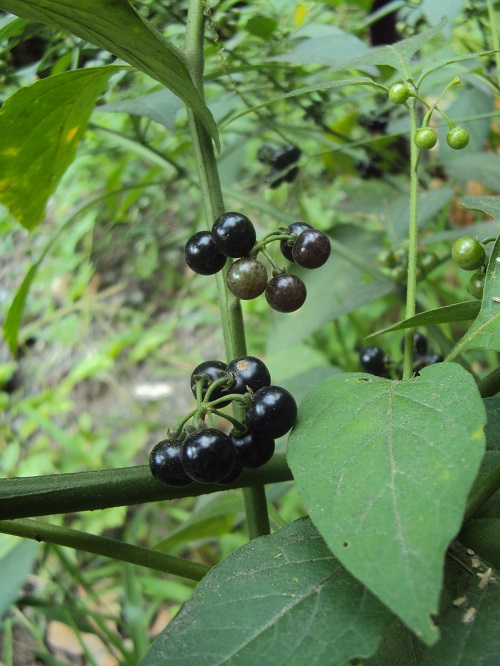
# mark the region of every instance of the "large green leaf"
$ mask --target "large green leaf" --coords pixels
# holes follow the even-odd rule
[[[480,349],[500,352],[500,235],[496,241],[489,259],[486,274],[486,278],[480,312],[470,328],[448,355],[447,360],[453,360],[465,351],[472,349]]]
[[[288,459],[300,495],[313,520],[333,552],[352,574],[360,580],[386,604],[428,645],[437,641],[438,631],[429,617],[437,610],[444,555],[449,541],[458,533],[469,489],[479,468],[484,451],[485,409],[472,376],[457,364],[442,363],[423,369],[420,376],[409,381],[393,381],[364,374],[336,375],[314,389],[300,404],[297,424],[289,437]]]
[[[381,636],[392,617],[388,610],[341,566],[307,517],[288,525],[272,535],[254,540],[238,550],[211,571],[199,585],[191,598],[158,638],[140,666],[213,666],[217,665],[260,666],[325,666],[343,666],[349,659],[369,656],[375,652]]]
[[[498,220],[500,220],[500,196],[476,196],[470,195],[462,198],[460,202],[466,209],[479,210],[493,217]]]
[[[117,112],[146,117],[162,125],[168,129],[173,130],[175,126],[175,121],[177,113],[182,106],[182,101],[168,89],[164,89],[137,97],[123,100],[113,103],[99,106],[96,110],[100,112]]]
[[[29,20],[47,23],[74,34],[122,59],[166,86],[182,99],[186,104],[196,112],[213,138],[218,142],[218,132],[211,114],[193,83],[181,52],[172,45],[138,12],[125,0],[0,0],[0,8]]]
[[[477,317],[481,307],[481,303],[477,300],[454,304],[426,311],[387,327],[379,330],[366,337],[368,338],[376,336],[383,333],[405,329],[411,327],[434,325],[454,322],[471,320]]]
[[[500,156],[482,151],[482,152],[471,153],[464,155],[453,155],[453,159],[448,159],[446,167],[448,173],[454,178],[461,182],[465,183],[469,181],[478,181],[493,191],[500,192]]]
[[[70,71],[41,80],[30,86],[21,89],[5,102],[0,112],[0,200],[24,227],[30,230],[43,221],[47,200],[54,191],[66,169],[73,160],[78,143],[86,129],[89,116],[94,108],[96,99],[105,87],[110,76],[119,71],[119,67],[109,66]]]

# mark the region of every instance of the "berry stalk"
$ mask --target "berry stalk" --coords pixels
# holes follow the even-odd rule
[[[211,229],[213,223],[225,210],[213,144],[209,134],[193,112],[188,108],[188,117],[191,139],[196,158],[199,180],[207,224],[207,229]],[[216,274],[216,280],[226,354],[228,362],[237,357],[245,356],[247,352],[243,317],[239,299],[230,296],[226,284],[227,267]],[[188,68],[200,95],[203,96],[204,44],[204,36],[205,16],[203,3],[198,0],[190,0],[189,4],[184,51]],[[264,487],[259,485],[244,489],[244,496],[250,539],[271,533]],[[235,415],[240,422],[244,419],[244,413],[241,407],[235,405]]]

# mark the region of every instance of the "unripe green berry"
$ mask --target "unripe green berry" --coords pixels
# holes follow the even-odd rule
[[[378,254],[376,258],[378,264],[383,267],[388,268],[392,268],[397,265],[397,260],[394,253],[391,249],[382,249]]]
[[[395,104],[403,104],[408,99],[409,95],[409,90],[404,83],[395,83],[390,89],[388,95],[391,102]]]
[[[464,270],[476,270],[482,267],[486,262],[486,255],[484,246],[477,240],[471,237],[463,237],[454,242],[452,249],[452,258],[455,264]]]
[[[471,295],[476,299],[481,300],[483,296],[486,275],[480,270],[474,273],[469,280],[468,289]]]
[[[423,150],[430,150],[436,145],[437,141],[437,134],[432,128],[428,127],[424,127],[417,130],[414,140],[417,147]]]
[[[406,281],[407,277],[407,271],[405,267],[401,265],[398,265],[391,269],[389,276],[391,280],[398,284],[402,284]]]
[[[448,131],[446,139],[448,144],[452,149],[459,150],[464,148],[468,145],[470,138],[469,133],[462,127],[457,126]]]
[[[427,273],[434,269],[439,263],[439,258],[433,253],[426,252],[421,254],[418,261],[421,268],[425,273]]]

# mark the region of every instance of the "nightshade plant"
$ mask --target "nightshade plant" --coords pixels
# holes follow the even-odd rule
[[[436,142],[451,153],[470,148],[468,131],[449,117],[440,104],[461,81],[454,75],[442,84],[440,94],[427,101],[425,85],[432,74],[486,58],[499,65],[492,1],[486,2],[494,49],[430,61],[413,57],[445,28],[442,22],[392,46],[369,49],[331,68],[333,73],[343,70],[369,72],[370,76],[319,79],[245,109],[217,125],[204,97],[204,41],[212,20],[207,3],[190,0],[183,52],[177,50],[125,0],[0,0],[0,8],[30,21],[45,23],[87,40],[128,63],[70,70],[44,79],[12,95],[0,111],[0,200],[29,231],[42,222],[47,202],[71,161],[98,98],[112,77],[130,66],[154,78],[185,102],[206,226],[187,241],[186,262],[198,273],[215,276],[227,363],[202,360],[190,380],[197,407],[191,432],[183,424],[152,449],[150,466],[0,481],[1,532],[63,545],[202,581],[140,662],[143,666],[205,664],[367,664],[497,664],[500,651],[499,515],[500,375],[497,366],[481,377],[467,359],[470,350],[500,354],[500,237],[484,237],[472,262],[459,258],[461,268],[481,269],[489,252],[482,291],[474,286],[475,300],[443,306],[431,299],[418,301],[419,261],[419,204],[425,179],[423,166]],[[246,214],[226,205],[216,157],[226,128],[244,116],[335,89],[374,92],[409,122],[409,202],[405,233],[384,256],[391,271],[400,268],[397,280],[379,270],[345,239],[314,230],[310,220],[285,220],[257,242]],[[382,348],[357,340],[362,365],[334,373],[309,388],[297,411],[291,391],[275,386],[267,375],[258,386],[239,385],[232,395],[226,372],[248,356],[242,301],[264,293],[270,305],[288,320],[281,326],[300,328],[309,316],[332,305],[306,296],[304,267],[319,268],[317,275],[339,259],[356,268],[366,280],[344,309],[354,330],[360,325],[353,312],[387,293],[406,300],[403,320],[372,334],[405,331],[401,380],[388,375]],[[243,490],[250,541],[211,569],[208,565],[47,523],[32,517],[138,504],[221,491],[220,483]],[[292,480],[308,515],[271,532],[265,485]],[[447,356],[415,370],[415,327],[431,327]],[[14,300],[4,326],[6,341],[15,350],[24,304],[38,265],[33,266]],[[236,429],[226,435],[206,421],[232,396]],[[498,197],[483,196],[464,200],[467,206],[500,219]],[[473,320],[465,335],[453,343],[437,326]],[[226,222],[236,216],[246,229],[241,253]],[[265,247],[273,239],[293,268],[288,273]],[[274,453],[274,439],[285,434],[295,421],[284,453]],[[253,252],[263,252],[275,274],[269,279]],[[432,258],[422,276],[430,280],[440,261]],[[446,141],[438,140],[442,118],[447,128]],[[498,71],[488,84],[498,93]],[[309,315],[294,311],[310,303]],[[218,471],[212,463],[218,456],[224,463]],[[396,263],[397,243],[404,259]]]

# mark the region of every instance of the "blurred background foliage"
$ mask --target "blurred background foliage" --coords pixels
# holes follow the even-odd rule
[[[192,232],[205,227],[185,111],[179,99],[143,74],[125,69],[113,75],[98,103],[75,159],[49,203],[45,221],[29,234],[0,206],[0,317],[4,320],[26,274],[47,249],[28,294],[15,356],[4,342],[0,347],[0,473],[5,477],[72,472],[146,464],[151,448],[191,406],[189,375],[200,361],[224,356],[214,281],[191,273],[185,266],[182,247]],[[486,1],[408,2],[258,0],[210,2],[206,41],[206,98],[221,131],[220,172],[227,209],[240,210],[252,219],[260,235],[301,218],[329,234],[336,244],[328,265],[303,277],[310,293],[305,307],[290,316],[271,312],[262,298],[244,304],[249,353],[264,358],[275,382],[291,389],[299,400],[310,387],[334,372],[359,370],[358,355],[366,336],[403,318],[401,273],[380,264],[380,251],[391,250],[404,268],[408,202],[408,116],[402,109],[365,87],[322,90],[269,104],[232,120],[239,114],[295,89],[345,77],[341,67],[374,46],[409,37],[449,16],[444,32],[422,50],[420,66],[449,57],[492,48]],[[0,539],[1,567],[15,566],[18,576],[3,576],[0,585],[3,615],[1,657],[4,664],[137,664],[154,634],[161,630],[192,591],[192,584],[169,576],[48,545],[27,544],[3,535]],[[422,274],[418,294],[420,310],[468,300],[467,276],[448,262],[450,243],[472,225],[479,238],[500,233],[500,222],[463,209],[458,202],[465,194],[496,194],[500,184],[498,86],[492,57],[460,62],[429,75],[421,94],[431,100],[454,75],[464,83],[444,98],[445,111],[471,133],[470,147],[461,154],[452,153],[443,139],[423,160],[420,214],[421,250],[438,258],[435,268]],[[52,518],[60,523],[214,564],[246,541],[241,495],[234,490],[207,497]],[[114,63],[113,56],[78,38],[4,13],[0,17],[0,103],[24,86],[68,70]],[[185,0],[145,0],[132,2],[172,44],[182,49],[187,7]],[[304,513],[294,489],[284,484],[268,489],[274,528]],[[279,150],[290,143],[301,149],[294,176],[278,173],[257,158],[264,145]],[[434,352],[445,353],[467,328],[467,322],[427,329]],[[471,357],[472,369],[480,376],[499,363],[494,353],[478,352]],[[399,363],[401,333],[391,333],[374,339]],[[361,73],[379,76],[388,86],[397,80],[392,69],[366,66]],[[90,203],[96,201],[68,223],[79,206]]]

